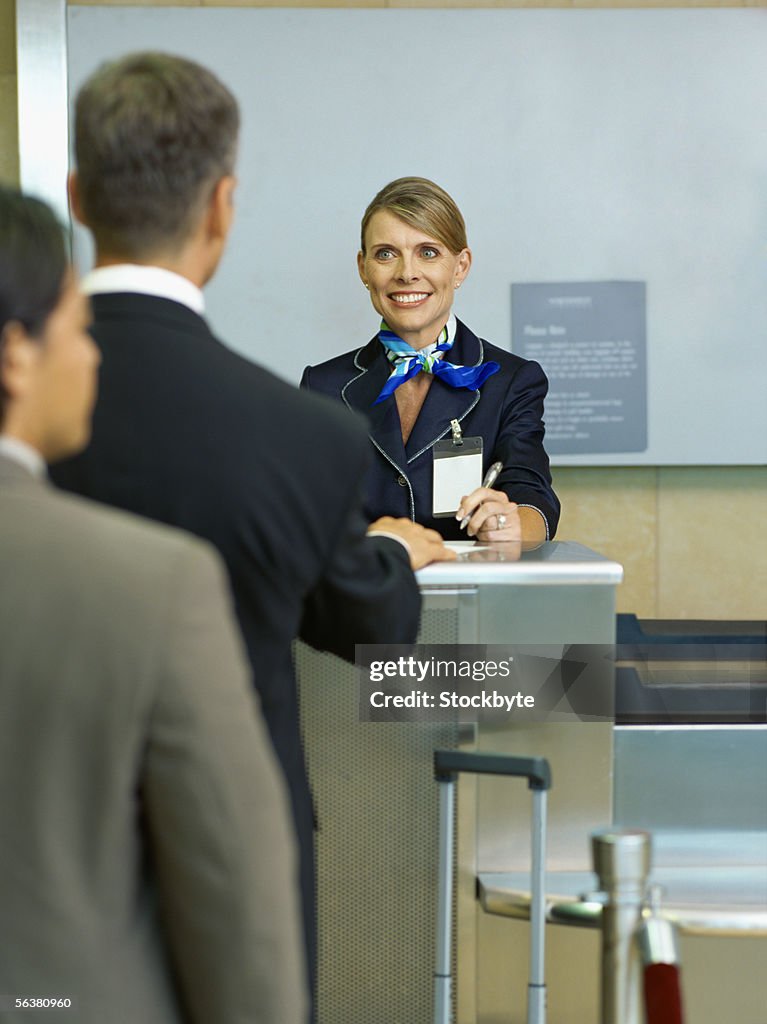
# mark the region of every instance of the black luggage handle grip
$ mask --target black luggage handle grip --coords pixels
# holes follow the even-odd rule
[[[529,789],[544,790],[551,788],[551,772],[548,760],[541,757],[523,757],[489,753],[474,753],[449,750],[434,750],[434,772],[436,781],[452,781],[459,772],[513,776],[528,778]]]

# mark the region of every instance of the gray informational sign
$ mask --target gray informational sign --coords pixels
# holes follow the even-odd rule
[[[540,363],[549,378],[549,392],[545,402],[546,446],[551,455],[588,455],[645,451],[648,443],[647,430],[646,288],[644,282],[596,282],[588,283],[534,283],[512,284],[512,352]]]

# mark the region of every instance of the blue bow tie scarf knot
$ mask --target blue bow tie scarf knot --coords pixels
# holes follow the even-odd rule
[[[421,372],[429,373],[441,380],[450,387],[478,390],[487,378],[499,370],[500,365],[492,360],[477,367],[467,367],[445,362],[440,354],[452,348],[453,342],[447,339],[447,328],[444,328],[437,342],[419,351],[413,348],[382,324],[381,329],[378,336],[394,369],[379,395],[373,404],[377,404],[389,397],[402,384]]]

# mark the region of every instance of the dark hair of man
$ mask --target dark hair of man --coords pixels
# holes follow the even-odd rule
[[[29,335],[35,337],[42,333],[47,320],[59,301],[69,264],[65,234],[53,211],[41,201],[21,194],[18,190],[0,186],[0,353],[6,327],[11,322],[19,322]],[[0,424],[3,416],[5,395],[0,377]]]
[[[75,107],[75,151],[82,211],[100,250],[124,258],[148,258],[155,254],[175,251],[185,242],[219,179],[233,172],[239,126],[238,104],[230,92],[210,71],[191,61],[164,53],[137,53],[100,67],[79,91]]]

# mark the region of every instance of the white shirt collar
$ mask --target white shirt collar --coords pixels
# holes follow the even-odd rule
[[[448,334],[447,340],[451,345],[454,342],[457,329],[457,324],[456,317],[451,313],[446,325]]]
[[[85,275],[81,282],[81,290],[87,295],[124,292],[139,293],[169,299],[183,304],[199,315],[203,315],[205,308],[203,292],[188,279],[170,270],[153,266],[129,264],[120,264],[96,268]]]
[[[34,448],[19,439],[6,435],[0,434],[0,454],[21,465],[36,477],[44,478],[46,474],[46,464],[41,454]]]

